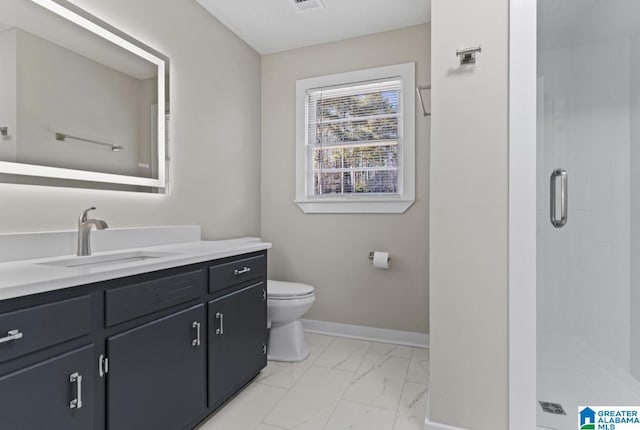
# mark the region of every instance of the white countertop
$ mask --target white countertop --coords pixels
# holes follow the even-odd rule
[[[168,245],[123,249],[108,252],[94,253],[93,256],[104,256],[129,252],[155,253],[168,255],[140,261],[133,261],[107,265],[68,267],[55,266],[42,264],[63,259],[79,258],[70,255],[0,263],[0,300],[3,300],[102,281],[192,264],[232,256],[263,250],[271,248],[271,244],[264,242],[257,238],[240,238],[230,240],[186,242]]]

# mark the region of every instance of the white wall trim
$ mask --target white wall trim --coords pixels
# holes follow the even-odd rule
[[[424,430],[465,430],[461,428],[438,423],[432,422],[427,418],[425,418]]]
[[[393,201],[387,200],[385,201],[364,199],[355,201],[329,201],[315,200],[295,201],[301,210],[306,213],[400,213],[404,213],[414,202],[414,200],[401,200]]]
[[[301,320],[305,331],[313,333],[357,339],[415,347],[429,348],[429,338],[428,334],[371,327],[330,322],[303,319]]]
[[[537,54],[537,0],[510,0],[509,61],[509,250],[508,299],[508,359],[509,429],[532,430],[536,428],[536,215],[536,148]]]
[[[403,213],[415,201],[416,163],[415,155],[416,137],[415,96],[416,62],[406,63],[302,79],[296,80],[296,168],[295,201],[303,212],[308,213]],[[401,145],[400,152],[399,196],[384,196],[376,198],[364,196],[335,196],[332,201],[314,198],[309,195],[309,172],[306,136],[307,101],[307,91],[311,89],[396,77],[401,77],[403,87],[401,99],[402,109],[401,123],[399,128]]]

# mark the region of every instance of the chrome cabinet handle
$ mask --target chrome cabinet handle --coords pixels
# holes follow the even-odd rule
[[[224,333],[224,317],[223,313],[216,313],[216,320],[217,318],[220,322],[219,323],[219,328],[216,330],[216,334],[219,335],[223,335]]]
[[[99,359],[99,376],[102,378],[108,373],[109,369],[109,361],[107,357],[106,357],[102,354],[100,354]]]
[[[195,331],[195,339],[192,340],[192,346],[197,347],[201,345],[201,323],[196,321],[197,322],[193,322],[192,327]]]
[[[23,338],[23,333],[18,330],[10,330],[7,332],[7,336],[0,338],[0,344],[16,340]]]
[[[566,225],[568,218],[568,175],[565,169],[558,168],[553,171],[550,178],[550,223],[556,228],[561,228]],[[558,176],[560,179],[560,219],[557,218],[557,182]]]
[[[248,273],[251,271],[251,268],[247,267],[243,267],[243,269],[239,270],[238,269],[234,270],[234,276],[238,276],[243,274]]]
[[[70,403],[69,407],[72,409],[79,409],[83,407],[82,400],[82,375],[77,372],[70,375],[70,383],[75,384],[76,396]]]

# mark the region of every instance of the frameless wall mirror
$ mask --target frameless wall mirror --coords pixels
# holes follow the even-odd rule
[[[0,6],[0,181],[7,183],[123,190],[128,191],[165,192],[167,183],[167,131],[169,117],[168,58],[151,48],[64,0],[1,0]]]

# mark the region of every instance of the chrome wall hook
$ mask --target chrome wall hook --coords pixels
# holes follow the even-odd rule
[[[476,55],[481,52],[481,45],[476,47],[472,47],[459,50],[456,51],[456,56],[460,57],[460,65],[476,64]]]

